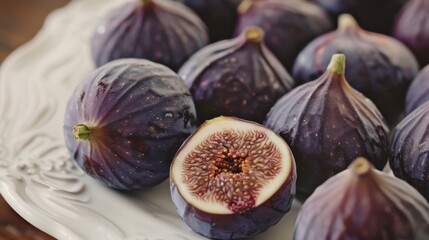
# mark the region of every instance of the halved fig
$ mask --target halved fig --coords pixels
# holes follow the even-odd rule
[[[205,122],[192,136],[188,138],[176,155],[171,166],[170,185],[172,198],[179,214],[189,227],[198,233],[206,237],[220,239],[234,239],[248,237],[264,231],[276,223],[289,211],[295,192],[296,171],[293,156],[286,142],[272,131],[259,124],[248,121],[230,117],[219,117]]]

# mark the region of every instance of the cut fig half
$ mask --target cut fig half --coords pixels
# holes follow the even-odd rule
[[[252,122],[230,117],[219,117],[205,122],[181,147],[174,158],[171,168],[170,183],[172,198],[180,216],[194,231],[206,237],[220,239],[234,239],[248,237],[264,231],[279,221],[289,210],[295,194],[296,171],[293,156],[286,142],[271,130],[259,124]]]

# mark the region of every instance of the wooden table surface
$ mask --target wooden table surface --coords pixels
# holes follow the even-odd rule
[[[64,5],[70,0],[0,0],[0,64],[7,56],[7,55],[19,46],[31,39],[41,27],[48,13],[54,9]],[[0,195],[0,240],[49,240],[53,238],[34,227],[23,219],[11,209]]]

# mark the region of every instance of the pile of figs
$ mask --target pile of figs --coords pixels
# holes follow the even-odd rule
[[[261,234],[280,221],[290,210],[294,199],[303,203],[293,233],[284,232],[297,240],[379,239],[384,240],[414,239],[418,240],[429,239],[429,0],[136,0],[129,0],[107,13],[99,22],[88,42],[95,67],[72,93],[67,104],[63,128],[66,147],[80,168],[101,184],[122,191],[143,191],[168,179],[172,201],[181,219],[196,233],[211,239],[241,239]]]

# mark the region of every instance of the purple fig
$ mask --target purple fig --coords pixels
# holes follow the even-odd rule
[[[386,119],[391,125],[398,122],[404,109],[405,98],[407,90],[413,79],[417,75],[419,67],[417,61],[413,55],[403,44],[396,40],[387,36],[362,30],[351,15],[344,14],[339,17],[339,26],[338,30],[321,36],[309,44],[299,55],[293,69],[293,75],[298,84],[308,82],[317,78],[323,74],[325,68],[328,64],[332,55],[336,53],[343,53],[348,57],[347,65],[346,78],[352,87],[359,91],[372,100]]]
[[[426,102],[410,114],[402,121],[397,126],[392,133],[391,150],[390,166],[396,176],[406,181],[415,188],[429,201],[429,129],[429,102]]]
[[[164,180],[168,177],[170,164],[175,153],[185,139],[195,130],[196,122],[196,114],[191,95],[178,75],[166,67],[146,60],[128,59],[115,60],[99,68],[92,73],[78,86],[69,100],[66,110],[64,129],[65,138],[68,149],[78,164],[86,173],[110,187],[123,190],[132,190],[157,184]]]
[[[388,129],[382,116],[373,103],[363,95],[351,87],[347,82],[344,76],[345,66],[345,55],[335,53],[325,73],[318,79],[297,87],[280,99],[268,113],[265,125],[273,130],[285,139],[291,148],[296,160],[298,177],[297,184],[297,195],[301,200],[307,198],[316,188],[330,177],[344,170],[356,157],[363,156],[369,158],[378,169],[382,169],[386,165],[388,157]]]
[[[422,69],[422,70],[412,82],[408,90],[405,103],[405,114],[408,114],[407,115],[429,100],[429,65]]]
[[[344,13],[348,13],[352,14],[363,28],[373,32],[378,32],[386,34],[391,34],[395,17],[402,7],[408,0],[310,0],[325,9],[331,16],[334,20],[338,18],[338,16]]]
[[[368,240],[402,240],[409,239],[420,240],[429,239],[429,205],[421,195],[405,182],[373,168],[365,158],[357,158],[348,169],[331,178],[319,187],[302,206],[295,223],[294,240],[307,240],[311,239],[324,240],[347,240],[351,239]]]
[[[209,31],[210,41],[214,42],[225,39],[230,39],[233,35],[238,16],[237,8],[237,4],[230,0],[175,0],[181,2],[193,10],[203,21],[207,26]]]
[[[421,66],[429,65],[429,0],[411,0],[405,5],[397,17],[393,33],[394,36],[401,41],[411,49],[416,56],[419,61]]]
[[[286,142],[272,131],[259,124],[230,117],[219,117],[205,122],[182,146],[177,153],[171,166],[170,185],[172,199],[180,216],[190,228],[205,237],[219,239],[235,239],[249,237],[262,232],[278,222],[290,209],[295,192],[296,171],[293,157]]]
[[[293,80],[281,64],[267,48],[263,42],[264,33],[260,28],[251,27],[244,30],[242,34],[231,40],[221,41],[205,47],[198,52],[180,69],[179,74],[184,80],[193,97],[200,122],[222,115],[234,116],[261,123],[269,110],[279,98],[292,89]]]
[[[202,47],[208,44],[208,37],[205,25],[191,10],[182,4],[168,0],[140,0],[138,1],[128,2],[109,13],[101,25],[97,28],[95,33],[91,40],[91,48],[94,61],[98,67],[110,61],[121,58],[144,58],[165,65],[175,71],[195,52]]]
[[[235,32],[237,36],[248,27],[255,26],[262,28],[266,35],[265,42],[267,46],[276,56],[287,70],[291,70],[294,61],[299,52],[312,40],[323,33],[330,31],[333,27],[326,13],[316,5],[303,1],[256,0],[244,0],[239,7],[239,21]]]

